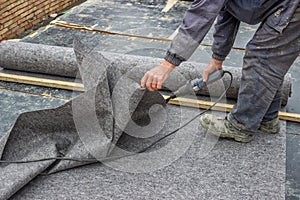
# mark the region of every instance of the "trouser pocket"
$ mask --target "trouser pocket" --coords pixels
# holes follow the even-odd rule
[[[300,19],[295,19],[294,13],[291,9],[290,7],[286,6],[287,7],[281,6],[283,7],[280,7],[272,14],[268,17],[264,23],[268,25],[271,28],[280,34],[282,34],[282,33],[292,20],[298,20]],[[298,8],[299,10],[299,7]],[[296,15],[296,12],[295,13]]]

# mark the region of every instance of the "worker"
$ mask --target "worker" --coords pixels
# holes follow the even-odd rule
[[[224,118],[217,117],[211,114],[207,114],[200,117],[200,123],[209,133],[223,138],[230,139],[240,142],[250,142],[259,130],[269,133],[277,133],[280,129],[280,123],[278,119],[278,113],[281,103],[281,88],[284,77],[292,64],[298,56],[300,52],[300,0],[262,0],[258,1],[240,0],[195,0],[186,12],[182,23],[177,34],[173,40],[161,64],[153,68],[146,73],[141,80],[141,87],[147,87],[148,90],[152,91],[161,89],[163,83],[173,69],[184,61],[188,60],[199,45],[217,18],[214,34],[214,41],[212,47],[212,57],[203,74],[203,80],[206,81],[209,74],[218,69],[222,69],[222,64],[226,57],[229,53],[233,45],[239,28],[240,22],[244,22],[252,25],[260,23],[260,24],[252,39],[248,42],[243,60],[243,65],[241,82],[237,102],[230,113]]]

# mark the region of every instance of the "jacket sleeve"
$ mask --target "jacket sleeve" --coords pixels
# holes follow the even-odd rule
[[[191,5],[191,6],[186,12],[178,33],[173,40],[169,49],[165,57],[166,60],[175,65],[179,65],[182,62],[188,60],[202,41],[205,36],[211,27],[220,11],[225,4],[226,0],[195,0]]]
[[[218,60],[225,60],[226,57],[229,53],[234,43],[238,30],[240,23],[241,22],[237,19],[227,11],[225,10],[221,10],[218,17],[217,22],[215,26],[215,31],[213,36],[214,40],[212,48],[213,53],[212,57]]]

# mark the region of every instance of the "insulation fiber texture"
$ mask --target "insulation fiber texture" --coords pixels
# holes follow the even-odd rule
[[[0,178],[1,176],[0,189],[0,199],[7,199],[34,178],[42,172],[52,173],[86,164],[91,163],[104,158],[110,157],[112,153],[116,154],[120,156],[126,155],[126,152],[118,150],[116,143],[123,132],[134,135],[136,131],[143,132],[144,137],[148,137],[148,143],[144,141],[144,145],[148,145],[154,139],[149,137],[155,129],[151,128],[159,125],[160,121],[164,121],[165,117],[165,113],[160,110],[166,106],[164,99],[158,92],[150,92],[140,89],[138,84],[120,71],[116,70],[108,75],[107,70],[111,64],[111,62],[98,53],[94,53],[77,42],[75,43],[81,79],[85,87],[85,92],[60,107],[53,109],[34,111],[21,114],[10,131],[1,141],[0,154],[2,160],[28,160],[52,157],[61,157],[82,159],[84,158],[90,160],[85,162],[69,161],[59,161],[53,160],[22,164],[0,164]],[[116,85],[118,88],[113,90]],[[160,135],[155,134],[156,138]]]
[[[45,45],[11,41],[4,41],[0,43],[0,67],[7,69],[19,70],[21,71],[41,73],[69,77],[76,77],[78,73],[78,68],[76,60],[76,57],[72,48]],[[112,62],[111,68],[117,67],[121,71],[126,71],[137,66],[139,67],[134,75],[132,79],[139,83],[144,72],[159,64],[162,60],[154,58],[101,52],[94,50],[95,54],[103,54],[106,58]],[[168,86],[168,89],[173,90],[177,89],[189,80],[201,77],[206,65],[192,62],[186,62],[176,69],[182,75],[182,79],[177,76],[172,76],[165,82],[165,86]],[[227,94],[227,97],[235,99],[237,98],[242,73],[241,72],[241,68],[229,67],[224,66],[224,70],[230,71],[233,75],[233,83]],[[286,105],[291,92],[291,75],[287,74],[283,83],[282,96],[282,105]],[[214,87],[213,90],[200,90],[199,95],[220,96],[225,88],[223,87]],[[227,87],[230,81],[229,76],[225,76],[222,80],[224,82],[224,86]],[[129,65],[116,66],[118,62],[126,63]],[[109,72],[114,71],[114,69],[108,70]]]
[[[136,81],[146,70],[144,58],[134,57],[133,60],[143,59],[134,65],[121,57],[107,56],[87,48],[77,40],[74,47],[82,81],[85,87],[85,92],[63,105],[54,109],[41,110],[24,113],[20,115],[13,127],[0,142],[0,147],[2,160],[26,160],[57,156],[69,158],[90,159],[89,162],[65,161],[53,160],[23,164],[0,164],[0,199],[124,199],[258,199],[284,199],[285,189],[285,128],[284,123],[279,134],[273,135],[258,133],[252,143],[242,144],[217,138],[206,134],[198,125],[199,121],[195,120],[174,134],[161,141],[144,152],[130,156],[125,156],[129,153],[140,151],[154,142],[186,123],[200,112],[196,109],[179,106],[166,106],[163,97],[157,92],[149,92],[139,89],[139,85]],[[176,70],[169,79],[184,81],[184,76]],[[108,157],[112,159],[101,162],[96,161]],[[166,82],[166,87],[174,87]]]

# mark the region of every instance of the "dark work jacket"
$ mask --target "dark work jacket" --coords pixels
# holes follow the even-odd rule
[[[173,40],[169,49],[165,57],[165,59],[178,66],[183,61],[187,61],[199,45],[211,27],[217,17],[218,17],[217,22],[215,26],[214,41],[212,49],[213,51],[213,57],[220,60],[224,60],[232,47],[241,21],[250,24],[257,24],[261,22],[263,23],[270,15],[276,15],[275,20],[272,20],[269,25],[279,32],[282,32],[289,22],[299,4],[300,0],[195,0],[186,12],[178,33]]]

